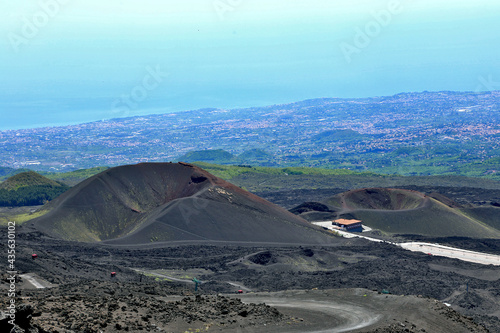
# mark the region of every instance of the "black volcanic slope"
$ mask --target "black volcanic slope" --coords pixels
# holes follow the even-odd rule
[[[290,210],[309,221],[334,219],[339,217],[361,219],[365,225],[390,233],[423,235],[434,237],[448,237],[453,236],[479,238],[500,238],[500,224],[497,219],[500,214],[500,208],[495,207],[470,209],[463,208],[451,199],[437,193],[432,193],[428,195],[415,191],[401,189],[381,188],[366,188],[353,190],[336,195],[320,203],[309,202]]]
[[[107,170],[82,182],[53,201],[44,208],[49,212],[34,221],[36,227],[42,231],[59,238],[86,242],[103,241],[115,244],[150,244],[156,242],[189,241],[265,242],[282,243],[318,244],[335,241],[330,236],[302,219],[271,203],[218,178],[195,166],[183,163],[147,163],[143,164],[118,167]]]

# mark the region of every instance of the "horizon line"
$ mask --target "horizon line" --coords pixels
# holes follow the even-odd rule
[[[309,98],[291,102],[259,105],[244,107],[238,107],[224,108],[209,106],[193,109],[186,109],[177,111],[154,113],[142,115],[133,115],[129,116],[108,118],[84,122],[71,122],[64,124],[42,124],[38,126],[0,129],[0,133],[5,132],[16,131],[35,130],[57,128],[76,126],[91,124],[95,123],[130,119],[134,118],[158,116],[169,114],[185,113],[206,110],[223,110],[227,111],[242,110],[254,108],[261,108],[284,105],[289,105],[308,101],[321,100],[342,100],[346,101],[353,100],[358,100],[384,98],[388,98],[401,95],[418,94],[429,94],[447,93],[470,94],[483,94],[500,93],[500,90],[468,91],[443,90],[435,91],[430,91],[424,90],[422,91],[415,91],[401,92],[390,95],[383,95],[363,97],[321,97]],[[160,108],[150,108],[151,110]]]

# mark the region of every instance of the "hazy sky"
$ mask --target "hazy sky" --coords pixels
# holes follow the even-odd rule
[[[118,117],[210,107],[231,108],[275,104],[320,97],[356,97],[386,95],[410,91],[460,90],[465,91],[500,89],[500,0],[455,1],[439,0],[174,0],[3,0],[0,4],[0,130],[74,123]]]

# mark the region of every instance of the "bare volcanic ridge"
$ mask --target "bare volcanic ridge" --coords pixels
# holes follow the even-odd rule
[[[110,244],[144,244],[186,241],[259,242],[313,244],[330,243],[336,241],[321,229],[313,226],[304,220],[275,205],[244,190],[212,175],[196,166],[184,163],[143,163],[143,164],[123,166],[109,169],[82,182],[51,202],[44,208],[48,212],[34,221],[35,227],[48,234],[62,239],[88,242],[105,241]]]
[[[415,191],[402,189],[380,188],[364,188],[350,191],[336,195],[320,203],[307,203],[307,207],[299,206],[291,211],[310,221],[340,218],[352,218],[362,220],[365,225],[390,233],[399,234],[413,234],[437,237],[447,237],[454,236],[480,238],[500,238],[499,224],[487,216],[493,214],[496,209],[491,207],[491,212],[484,210],[485,214],[479,214],[483,211],[462,208],[450,199],[442,195],[435,193],[428,195]],[[325,207],[320,210],[316,209],[319,204]]]
[[[402,210],[415,209],[423,206],[427,200],[424,194],[414,191],[397,189],[381,188],[366,188],[362,189],[354,190],[340,194],[330,199],[330,202],[336,206],[348,209],[366,209],[389,210]]]

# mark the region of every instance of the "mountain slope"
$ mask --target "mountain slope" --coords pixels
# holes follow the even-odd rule
[[[28,169],[17,169],[13,168],[5,167],[0,166],[0,180],[3,180],[8,178],[14,175],[22,172],[29,171]]]
[[[365,225],[393,234],[411,234],[440,237],[458,236],[476,238],[500,238],[500,221],[495,223],[500,215],[500,208],[491,207],[487,210],[478,208],[461,208],[451,200],[436,193],[428,196],[420,192],[408,190],[383,188],[369,188],[350,191],[333,196],[321,203],[325,208],[317,210],[318,203],[307,203],[307,209],[291,209],[302,217],[309,220],[326,220],[341,217],[362,220]]]
[[[314,227],[289,212],[214,176],[195,166],[183,163],[147,163],[113,168],[86,180],[46,206],[48,213],[34,221],[37,228],[54,236],[69,240],[88,241],[106,241],[113,244],[142,244],[155,242],[188,241],[228,241],[251,242],[304,243],[316,243],[332,242],[331,238],[320,229]]]
[[[47,178],[33,171],[23,172],[12,176],[0,184],[0,189],[12,190],[16,190],[22,187],[33,186],[50,186],[59,187],[64,186],[57,182]]]
[[[436,237],[450,237],[455,236],[460,237],[483,238],[500,238],[500,231],[479,220],[463,214],[461,210],[451,208],[441,203],[434,199],[430,198],[425,206],[410,210],[394,211],[370,210],[358,210],[350,213],[356,218],[363,220],[368,226],[392,233],[401,234],[415,234]]]
[[[24,206],[41,205],[44,203],[53,199],[69,189],[69,187],[61,183],[49,179],[33,171],[18,173],[0,184],[0,206]]]

